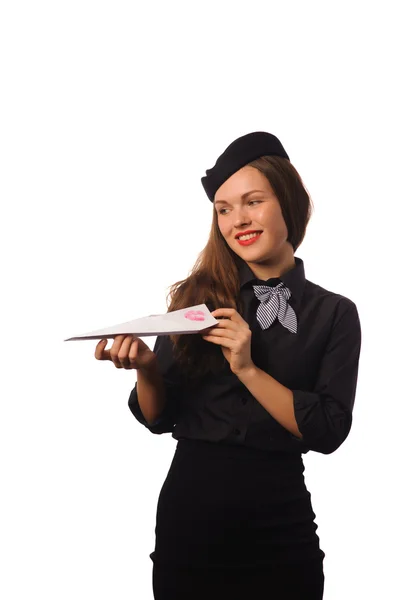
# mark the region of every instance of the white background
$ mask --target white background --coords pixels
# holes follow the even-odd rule
[[[309,453],[304,460],[322,548],[325,552],[325,600],[352,600],[356,598],[399,599],[397,576],[398,496],[396,484],[398,451],[397,322],[397,247],[395,243],[398,195],[397,34],[393,2],[227,2],[196,3],[70,0],[66,2],[5,0],[0,7],[1,84],[1,353],[0,594],[3,599],[150,600],[156,503],[177,443],[169,434],[154,436],[136,421],[126,405],[137,374],[94,359],[95,341],[64,342],[64,338],[152,313],[166,312],[166,294],[171,284],[186,277],[208,238],[212,209],[199,180],[228,144],[240,135],[261,129],[278,135],[309,190],[316,208],[303,243],[295,254],[304,260],[307,279],[355,301],[361,318],[363,340],[353,427],[347,441],[332,455]]]

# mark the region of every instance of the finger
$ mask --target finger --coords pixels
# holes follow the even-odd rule
[[[218,331],[219,332],[224,331],[224,332],[228,331],[232,332],[236,337],[242,332],[246,332],[249,328],[245,322],[241,323],[236,321],[232,321],[231,319],[222,319],[217,326],[210,328],[209,333],[212,335],[219,335]]]
[[[211,314],[216,318],[216,316],[223,316],[231,318],[235,312],[238,312],[235,309],[231,308],[218,308],[218,309],[213,310]]]
[[[123,368],[132,368],[130,359],[129,357],[131,349],[132,343],[134,344],[136,341],[136,347],[138,346],[138,342],[136,337],[132,335],[128,335],[124,340],[119,351],[118,356],[119,361]]]
[[[110,350],[110,357],[116,368],[122,368],[120,361],[118,356],[122,345],[125,339],[125,335],[119,335],[115,337],[114,342]]]
[[[217,337],[212,335],[207,335],[209,336],[204,336],[204,340],[214,343],[218,345],[224,346],[230,349],[231,350],[234,348],[235,344],[233,339]]]
[[[202,337],[208,337],[210,336],[214,337],[230,339],[236,340],[237,338],[237,333],[235,330],[223,329],[217,330],[219,329],[214,329],[213,331],[208,334],[206,334]]]
[[[135,362],[137,358],[138,352],[138,338],[134,339],[130,347],[128,358],[129,363],[131,366],[135,365]]]
[[[108,360],[110,359],[109,350],[105,350],[108,340],[106,339],[101,339],[96,346],[95,351],[95,358],[98,360]]]
[[[237,311],[236,309],[230,308],[219,308],[212,312],[212,317],[213,315],[216,319],[218,315],[219,316],[223,316],[227,317],[232,320],[231,321],[244,324],[248,327],[247,323],[243,318]]]
[[[229,329],[237,331],[239,331],[243,326],[240,322],[234,321],[230,319],[221,319],[218,324],[214,326],[211,328],[214,332],[215,331],[222,329]]]

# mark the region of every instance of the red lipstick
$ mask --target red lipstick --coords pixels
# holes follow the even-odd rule
[[[259,238],[262,233],[262,231],[251,230],[249,231],[241,232],[237,234],[236,238],[239,244],[245,246],[250,245],[256,242]],[[250,234],[251,233],[257,233],[259,234],[247,240],[239,240],[238,237],[239,236]]]

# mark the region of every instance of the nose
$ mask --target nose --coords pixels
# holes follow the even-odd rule
[[[241,227],[245,224],[246,225],[251,221],[248,213],[246,207],[237,207],[234,224],[236,228]]]

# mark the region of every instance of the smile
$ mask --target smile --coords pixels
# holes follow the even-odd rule
[[[250,245],[256,242],[262,234],[262,232],[258,232],[260,233],[254,233],[244,236],[240,239],[237,239],[238,243],[245,246]]]

